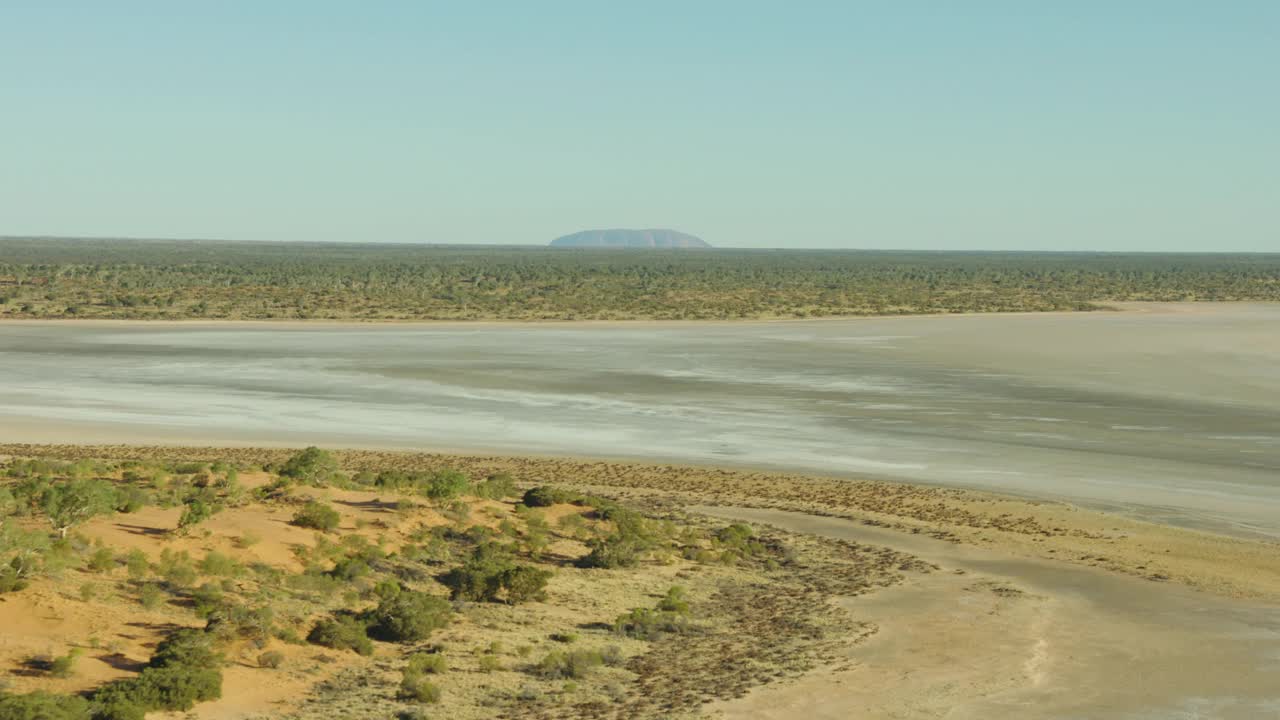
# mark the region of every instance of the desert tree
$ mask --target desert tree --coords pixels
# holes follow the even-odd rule
[[[95,479],[75,479],[61,483],[51,484],[45,490],[41,498],[41,507],[55,532],[64,539],[71,528],[99,514],[110,512],[115,509],[116,495],[114,487],[106,481]]]

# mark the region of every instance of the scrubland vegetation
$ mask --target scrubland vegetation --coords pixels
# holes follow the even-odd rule
[[[961,253],[878,251],[633,251],[487,247],[0,238],[0,318],[249,319],[343,319],[366,320],[465,319],[562,320],[585,319],[720,319],[970,312],[1088,310],[1118,301],[1280,300],[1280,255],[1187,255],[1059,253]]]
[[[703,704],[834,661],[830,649],[866,631],[829,599],[895,582],[909,557],[843,544],[802,543],[741,524],[715,523],[650,503],[631,502],[500,473],[470,475],[452,467],[346,466],[331,453],[311,448],[274,462],[86,459],[70,461],[10,456],[0,462],[0,622],[7,635],[0,656],[0,720],[136,720],[151,711],[200,710],[225,700],[248,717],[681,717],[698,715]]]

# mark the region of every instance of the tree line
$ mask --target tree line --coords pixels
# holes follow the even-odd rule
[[[1280,301],[1280,254],[1009,253],[977,252],[742,250],[667,251],[468,246],[0,238],[0,318],[247,319],[461,319],[569,320],[580,319],[716,319],[977,312],[1091,310],[1121,301]]]

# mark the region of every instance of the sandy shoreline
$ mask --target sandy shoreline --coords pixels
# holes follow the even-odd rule
[[[935,313],[830,316],[811,318],[780,317],[721,320],[692,319],[688,320],[551,320],[465,319],[443,320],[389,319],[352,320],[283,318],[279,319],[200,319],[26,318],[0,318],[0,323],[8,324],[100,327],[196,327],[246,328],[261,327],[284,328],[355,328],[376,326],[525,328],[532,327],[662,327],[772,325],[785,324],[819,324],[837,322],[914,318],[965,317],[980,317],[996,315],[1004,317],[1045,317],[1129,312],[1153,314],[1177,314],[1213,312],[1214,307],[1271,306],[1276,304],[1253,301],[1154,302],[1102,302],[1098,310]]]
[[[208,319],[200,318],[176,319],[54,318],[0,318],[0,323],[31,325],[69,325],[73,327],[238,328],[270,327],[275,328],[326,328],[399,327],[463,327],[498,328],[560,327],[589,328],[627,327],[631,328],[719,327],[748,325],[813,324],[848,322],[852,320],[872,320],[918,318],[979,318],[990,314],[1013,317],[1028,316],[1084,315],[1110,312],[1166,314],[1195,312],[1197,306],[1224,305],[1268,305],[1261,302],[1241,301],[1237,302],[1110,302],[1096,310],[1011,311],[1007,313],[917,313],[897,315],[828,315],[821,318],[745,318],[726,320],[516,320],[491,319],[423,320],[403,319],[340,320],[319,318],[305,320],[293,318],[271,319]]]
[[[783,510],[850,519],[867,525],[969,545],[997,547],[1016,556],[1095,568],[1156,583],[1177,583],[1215,595],[1280,602],[1280,543],[1235,537],[1150,522],[1055,501],[1024,498],[979,491],[878,480],[828,477],[789,472],[557,457],[462,454],[356,449],[333,451],[351,471],[388,466],[415,469],[454,467],[476,477],[507,471],[521,482],[562,484],[641,498],[658,498],[680,505],[722,505]],[[284,461],[297,447],[201,447],[170,445],[0,444],[0,455],[63,458],[235,460],[249,465]]]

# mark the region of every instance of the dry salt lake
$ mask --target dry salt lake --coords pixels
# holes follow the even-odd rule
[[[779,322],[588,324],[381,324],[12,322],[0,325],[0,441],[354,446],[592,456],[652,461],[766,467],[963,486],[1063,500],[1236,534],[1280,537],[1280,306],[1258,304],[1130,306],[1125,312],[889,318]]]

